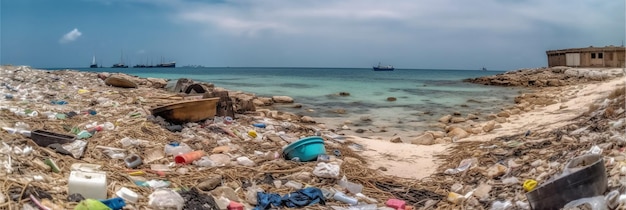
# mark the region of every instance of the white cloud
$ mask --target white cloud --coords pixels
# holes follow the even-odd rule
[[[62,36],[62,38],[58,41],[61,43],[68,43],[74,41],[83,34],[76,28],[73,29],[73,30],[69,32]]]

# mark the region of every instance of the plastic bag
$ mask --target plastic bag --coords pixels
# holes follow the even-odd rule
[[[331,163],[319,162],[315,168],[312,173],[317,176],[319,177],[326,178],[336,178],[339,176],[340,170],[340,166],[336,164]]]
[[[173,209],[182,210],[184,206],[185,200],[176,192],[172,190],[168,189],[158,189],[149,195],[149,201],[148,205],[155,209],[163,210],[168,209]]]
[[[470,159],[465,159],[460,162],[458,167],[453,169],[448,169],[444,171],[444,173],[449,174],[455,174],[468,170],[473,164],[477,162],[477,160],[476,158],[472,158]]]
[[[604,196],[597,196],[593,197],[583,198],[571,201],[564,206],[563,209],[567,210],[568,209],[573,209],[576,207],[583,205],[587,205],[593,210],[607,210],[607,205]]]

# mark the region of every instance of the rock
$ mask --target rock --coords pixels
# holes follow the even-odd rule
[[[398,100],[394,97],[389,97],[388,96],[387,101],[395,101]]]
[[[451,123],[458,123],[465,122],[466,120],[465,118],[459,117],[452,117],[450,120]]]
[[[288,96],[273,96],[272,99],[273,102],[276,103],[292,103],[294,102],[293,98],[292,98]]]
[[[477,115],[472,114],[468,114],[466,118],[470,120],[480,119],[476,116]]]
[[[563,104],[559,106],[559,109],[565,109],[569,107],[567,105],[563,105]]]
[[[332,112],[339,114],[345,114],[346,112],[346,110],[342,108],[340,108],[335,110]]]
[[[445,137],[446,133],[442,131],[426,131],[426,133],[428,133],[432,134],[435,139],[437,138],[441,138]]]
[[[371,116],[361,116],[360,119],[362,121],[367,121],[365,122],[372,121],[370,117]]]
[[[482,127],[482,128],[484,132],[489,132],[493,130],[494,130],[494,128],[496,124],[496,122],[492,120],[488,122]]]
[[[498,116],[495,114],[489,114],[489,116],[488,114],[486,118],[489,120],[493,120],[497,118]]]
[[[360,128],[354,131],[357,133],[363,133],[366,131],[364,129],[360,129]]]
[[[434,144],[445,144],[450,142],[448,141],[447,141],[443,138],[436,138],[434,142]]]
[[[300,118],[300,121],[303,123],[315,123],[315,121],[312,117],[308,116],[304,116]]]
[[[151,83],[152,83],[151,87],[156,88],[164,88],[167,84],[168,83],[167,80],[158,78],[147,78],[147,80]]]
[[[510,117],[510,114],[508,112],[504,111],[501,112],[497,114],[498,117],[502,117],[506,118]]]
[[[214,175],[209,177],[208,178],[208,179],[202,182],[197,185],[197,188],[204,191],[210,191],[216,188],[221,185],[222,181],[222,176],[220,175]]]
[[[252,99],[254,100],[252,101],[255,106],[265,106],[265,103],[259,99],[257,97],[256,99]]]
[[[397,136],[395,137],[393,137],[390,141],[390,142],[395,143],[402,143],[401,137]]]
[[[449,123],[451,118],[453,117],[451,115],[447,115],[442,117],[438,120],[438,122],[445,123]]]
[[[262,97],[257,97],[259,98],[255,98],[258,99],[260,101],[266,106],[272,105],[274,102],[272,98]]]
[[[498,117],[494,120],[498,123],[503,123],[507,122],[506,118],[502,117]]]
[[[352,121],[350,120],[346,120],[342,123],[346,125],[352,124]]]
[[[426,133],[416,138],[411,141],[412,144],[423,145],[430,145],[434,144],[434,140],[435,140],[432,134],[428,133]]]
[[[303,106],[304,105],[297,103],[299,104],[293,104],[292,108],[302,108]]]
[[[456,140],[468,137],[470,134],[468,132],[461,128],[456,127],[452,129],[447,133],[447,136],[453,138],[451,139],[456,139],[454,138],[458,139]]]
[[[521,111],[521,110],[517,108],[512,108],[514,109],[510,109],[509,111],[511,115],[515,115],[520,113]]]
[[[350,93],[348,92],[339,92],[339,94],[337,95],[342,96],[350,96]]]

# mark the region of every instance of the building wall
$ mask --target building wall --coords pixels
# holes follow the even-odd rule
[[[580,67],[625,67],[626,54],[625,47],[620,47],[608,46],[606,47],[600,47],[578,48],[546,51],[548,62],[548,67],[559,66],[567,66],[566,53],[580,53]]]

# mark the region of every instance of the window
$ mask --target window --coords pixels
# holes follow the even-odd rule
[[[601,59],[603,58],[603,53],[598,53],[598,58]]]
[[[595,53],[591,53],[591,59],[595,59],[596,58],[596,54]]]

